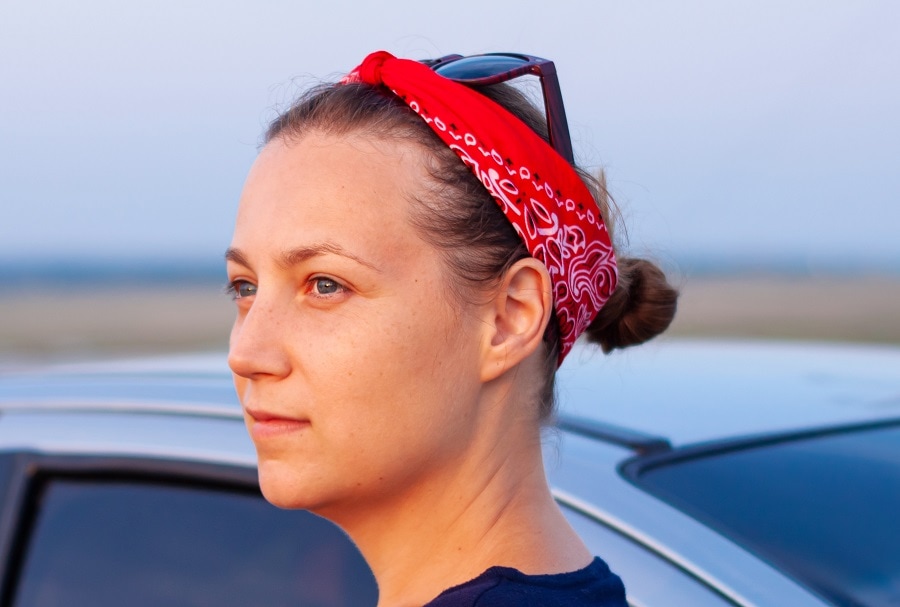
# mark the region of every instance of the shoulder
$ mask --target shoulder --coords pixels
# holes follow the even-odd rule
[[[612,573],[606,563],[599,558],[595,558],[586,568],[567,573],[543,575],[527,575],[515,569],[504,567],[492,567],[473,580],[447,590],[424,607],[509,607],[525,605],[534,605],[544,607],[627,607],[624,587],[619,577]]]

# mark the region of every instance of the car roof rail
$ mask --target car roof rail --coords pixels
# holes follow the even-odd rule
[[[672,450],[672,446],[667,438],[583,417],[566,414],[559,414],[556,420],[556,426],[564,431],[628,448],[640,455],[654,454]]]

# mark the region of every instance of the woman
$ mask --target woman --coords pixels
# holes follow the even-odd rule
[[[306,508],[339,524],[356,543],[379,581],[379,606],[536,605],[625,605],[623,585],[601,560],[592,556],[564,518],[550,495],[542,464],[540,430],[551,415],[554,371],[582,331],[606,351],[647,340],[666,328],[674,313],[676,296],[657,267],[645,261],[615,258],[607,229],[607,194],[572,169],[564,116],[550,62],[525,56],[441,60],[425,64],[379,52],[371,55],[342,82],[312,90],[273,122],[242,194],[232,246],[227,253],[229,280],[238,311],[232,334],[229,361],[258,457],[260,485],[266,498],[280,508]],[[471,88],[440,74],[481,82],[500,82],[527,71],[541,74],[551,120],[549,144],[538,133],[547,132],[541,114],[510,86]]]

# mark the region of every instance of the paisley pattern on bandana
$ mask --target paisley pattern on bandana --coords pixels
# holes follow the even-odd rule
[[[553,300],[561,336],[560,365],[578,337],[588,326],[615,289],[617,278],[616,263],[609,235],[590,192],[573,169],[551,146],[504,108],[475,91],[441,76],[417,61],[396,58],[383,50],[371,54],[342,81],[384,85],[416,112],[477,177],[496,201],[534,258],[546,265],[553,283]]]

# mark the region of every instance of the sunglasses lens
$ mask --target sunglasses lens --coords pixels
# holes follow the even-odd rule
[[[435,72],[445,77],[458,81],[473,80],[492,76],[503,73],[528,63],[527,59],[511,55],[482,55],[478,56],[467,57],[436,67]]]

